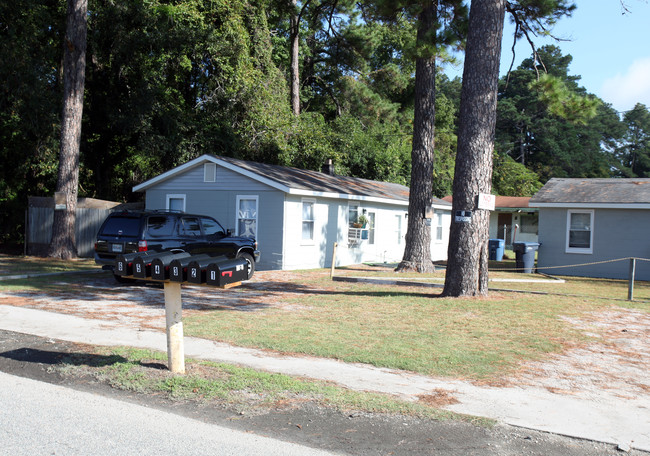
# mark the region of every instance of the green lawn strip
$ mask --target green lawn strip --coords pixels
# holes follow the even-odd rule
[[[249,409],[259,407],[275,408],[281,405],[309,402],[343,411],[356,411],[424,417],[440,420],[450,419],[467,421],[484,425],[491,424],[490,420],[453,413],[428,405],[426,401],[409,402],[387,395],[353,391],[320,381],[311,381],[280,374],[264,372],[228,364],[186,359],[186,375],[173,374],[164,367],[166,360],[166,353],[123,347],[112,348],[96,347],[93,353],[74,353],[64,358],[52,369],[66,376],[86,377],[90,376],[115,388],[146,394],[163,394],[170,399],[195,401],[203,403],[221,402],[237,409]]]
[[[98,278],[104,275],[111,276],[110,272],[105,271],[103,273],[89,274],[82,273],[78,274],[62,274],[42,276],[36,276],[22,279],[0,280],[0,290],[9,292],[26,291],[45,293],[70,293],[71,287],[77,284],[81,286],[91,278]]]
[[[217,310],[191,314],[184,318],[185,334],[244,346],[264,348],[286,353],[300,353],[411,371],[432,375],[477,379],[496,379],[516,368],[522,361],[541,358],[550,353],[560,352],[565,344],[572,344],[585,338],[560,317],[595,309],[599,305],[580,299],[530,295],[500,294],[489,298],[475,299],[439,298],[413,287],[385,287],[362,284],[337,283],[336,290],[320,295],[306,295],[294,298],[291,310],[271,308],[248,313],[228,310]]]
[[[29,256],[12,256],[0,254],[0,276],[26,274],[52,273],[99,269],[92,259],[59,260],[50,258],[44,258]]]

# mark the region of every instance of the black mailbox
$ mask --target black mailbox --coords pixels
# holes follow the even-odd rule
[[[190,262],[197,260],[212,258],[207,254],[198,255],[172,260],[169,266],[169,280],[176,282],[183,282],[187,281],[187,269]]]
[[[151,264],[154,259],[161,257],[168,256],[170,252],[160,252],[156,253],[141,255],[137,255],[133,261],[133,277],[143,279],[151,277]]]
[[[199,259],[193,258],[193,261],[190,262],[187,267],[187,281],[191,283],[200,284],[206,283],[206,271],[208,266],[212,263],[220,261],[224,259],[225,261],[226,257],[207,257],[209,258]]]
[[[169,270],[171,262],[174,260],[186,258],[191,256],[191,254],[184,252],[174,253],[168,251],[166,255],[156,256],[151,262],[151,278],[155,280],[166,280],[170,278]]]
[[[157,255],[157,252],[149,251],[143,252],[136,252],[117,256],[114,267],[114,274],[120,276],[133,276],[133,263],[137,257],[143,257]]]
[[[120,276],[131,276],[133,273],[133,260],[141,253],[132,253],[128,254],[122,255],[117,255],[113,271],[115,275]]]
[[[224,287],[230,284],[237,283],[248,279],[248,264],[246,260],[242,258],[237,258],[233,259],[226,259],[210,263],[207,268],[206,279],[207,284],[215,286]]]

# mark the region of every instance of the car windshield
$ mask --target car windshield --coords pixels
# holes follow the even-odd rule
[[[102,231],[102,235],[115,236],[120,236],[139,237],[140,217],[117,217],[110,217],[106,222]]]

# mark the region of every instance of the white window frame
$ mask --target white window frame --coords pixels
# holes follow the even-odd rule
[[[444,240],[444,211],[434,210],[434,218],[436,223],[433,226],[435,229],[434,233],[432,233],[435,243],[442,243]],[[440,237],[438,237],[438,233],[440,233]]]
[[[594,210],[568,210],[567,213],[566,238],[566,246],[565,253],[589,254],[593,254],[593,245],[594,223]],[[572,214],[588,214],[590,217],[590,237],[589,248],[582,248],[570,247],[569,243],[570,241],[571,222],[571,218]]]
[[[351,208],[356,208],[357,220],[358,220],[360,210],[361,210],[360,206],[358,202],[353,202],[355,203],[348,203],[348,207],[347,216],[348,227],[350,228],[352,227],[352,223],[356,223],[357,222],[353,222],[350,218],[350,212]]]
[[[396,226],[395,233],[397,236],[397,244],[400,245],[402,244],[403,234],[402,228],[403,222],[403,217],[400,213],[395,215]]]
[[[316,226],[315,222],[316,216],[316,199],[310,198],[302,198],[300,208],[301,212],[301,216],[300,233],[301,245],[314,245],[315,241],[315,234]],[[303,238],[303,226],[305,222],[311,222],[312,226],[312,235],[311,239],[307,239]],[[312,219],[308,220],[304,219],[304,204],[312,204]]]
[[[178,199],[182,200],[182,207],[181,211],[184,212],[186,211],[186,195],[184,194],[167,194],[166,197],[166,206],[165,206],[167,211],[171,210],[171,200],[174,199]]]
[[[255,200],[255,207],[256,207],[254,219],[255,221],[255,231],[254,236],[257,240],[259,233],[259,195],[236,195],[235,221],[235,231],[237,236],[242,235],[239,231],[239,224],[240,216],[239,218],[240,200]]]
[[[209,183],[217,182],[216,181],[217,167],[216,163],[205,163],[204,166],[204,182]]]

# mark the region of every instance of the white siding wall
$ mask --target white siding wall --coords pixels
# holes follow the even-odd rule
[[[358,201],[337,200],[321,198],[305,198],[288,194],[285,201],[284,240],[284,270],[331,267],[333,244],[337,242],[336,266],[343,266],[365,262],[391,263],[400,261],[403,256],[407,226],[406,207]],[[374,242],[370,239],[365,239],[352,243],[348,238],[348,204],[358,204],[360,213],[366,210],[366,214],[375,213],[375,223]],[[449,210],[442,210],[442,240],[435,240],[435,218],[432,224],[432,235],[431,252],[433,261],[446,260],[451,214]],[[304,200],[314,201],[314,225],[315,241],[311,242],[302,240],[302,204]],[[398,227],[398,217],[402,225]]]

